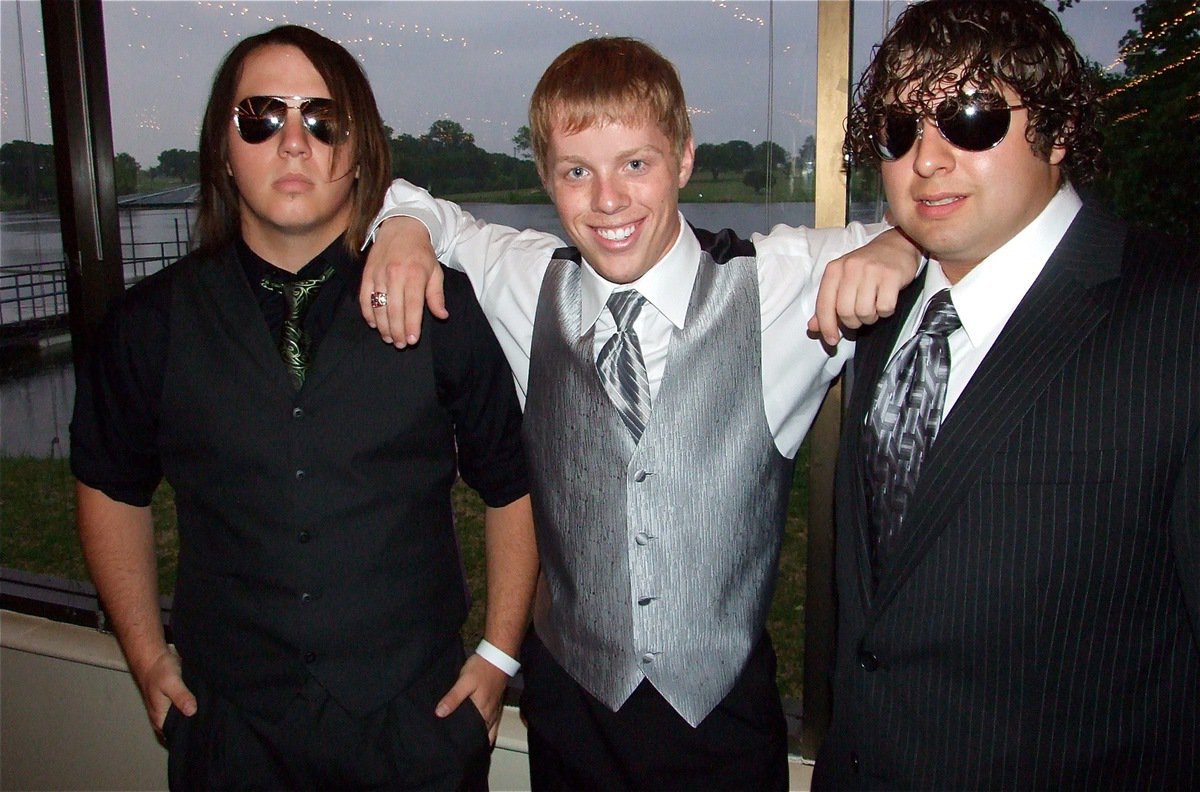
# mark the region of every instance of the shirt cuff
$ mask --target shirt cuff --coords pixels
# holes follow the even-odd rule
[[[521,664],[516,660],[503,651],[484,639],[477,646],[475,653],[494,666],[511,678],[520,670]]]

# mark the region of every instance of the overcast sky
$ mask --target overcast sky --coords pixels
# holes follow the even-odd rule
[[[679,66],[699,143],[741,139],[757,143],[771,136],[790,151],[813,131],[816,2],[801,0],[766,2],[603,1],[560,3],[507,1],[477,2],[181,2],[104,2],[115,150],[132,154],[144,168],[156,164],[158,152],[170,148],[196,149],[200,115],[219,59],[238,39],[286,22],[310,26],[345,45],[363,65],[372,82],[384,120],[398,132],[420,135],[438,118],[458,120],[485,150],[511,152],[513,135],[525,122],[528,96],[545,66],[568,45],[592,35],[634,35],[654,45]],[[50,142],[39,3],[32,0],[0,0],[0,138]],[[1086,55],[1105,64],[1114,62],[1119,38],[1133,26],[1134,0],[1087,0],[1063,13],[1064,22]],[[903,0],[860,2],[856,14],[856,75],[888,16],[905,6]],[[24,78],[18,56],[18,1],[26,58]],[[775,111],[768,120],[766,97],[773,90]]]

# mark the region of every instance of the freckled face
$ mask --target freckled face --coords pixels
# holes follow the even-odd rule
[[[299,109],[289,108],[283,129],[259,144],[243,142],[232,122],[233,112],[230,107],[228,167],[237,187],[243,237],[256,250],[268,248],[282,238],[304,238],[323,249],[349,226],[354,179],[347,164],[354,160],[349,144],[336,149],[317,140],[302,126]],[[244,61],[235,96],[235,104],[250,96],[295,96],[331,98],[327,86],[310,61],[297,47],[269,44],[251,53]]]
[[[629,283],[641,277],[667,253],[679,235],[678,192],[687,183],[693,168],[694,147],[690,139],[681,158],[677,158],[666,135],[653,123],[635,124],[611,123],[568,134],[555,126],[549,137],[546,162],[546,187],[556,206],[560,221],[589,264],[603,277],[613,283]]]
[[[1028,110],[1012,110],[1009,129],[1003,140],[991,150],[972,152],[958,149],[943,138],[930,118],[922,119],[921,134],[910,150],[896,161],[881,161],[882,180],[894,221],[940,262],[951,282],[957,282],[982,260],[1008,241],[1037,216],[1055,194],[1061,182],[1059,166],[1066,151],[1061,148],[1051,149],[1048,161],[1037,156],[1025,136],[1028,122]],[[1009,105],[1021,104],[1020,97],[1006,87],[1002,94]]]

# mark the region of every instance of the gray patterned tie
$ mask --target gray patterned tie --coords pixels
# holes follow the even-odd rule
[[[883,567],[902,524],[908,501],[914,491],[924,455],[933,442],[940,425],[950,369],[949,335],[961,326],[947,288],[936,294],[929,303],[916,335],[903,345],[888,365],[877,387],[865,427],[864,440],[868,495],[868,510],[876,571]]]
[[[612,292],[607,303],[616,323],[616,332],[604,344],[597,358],[596,365],[601,380],[611,400],[636,442],[640,439],[649,417],[650,405],[648,378],[639,340],[633,326],[645,302],[644,297],[634,290]]]
[[[282,293],[287,309],[282,328],[279,350],[281,357],[287,365],[294,389],[298,391],[302,387],[310,357],[310,340],[303,327],[304,318],[308,308],[319,289],[334,273],[334,267],[329,267],[318,277],[301,281],[280,282],[268,276],[261,281],[262,288]]]

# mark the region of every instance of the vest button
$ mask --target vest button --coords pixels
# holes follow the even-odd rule
[[[858,659],[862,668],[868,672],[873,672],[879,669],[881,664],[877,656],[871,652],[860,648],[858,655]]]
[[[638,599],[637,604],[644,607],[648,605],[656,599],[655,597],[648,597],[650,596]]]
[[[294,407],[292,411],[292,417],[295,419],[300,419],[304,417],[304,410],[299,407]]]
[[[647,652],[643,654],[640,660],[643,665],[647,665],[652,664],[655,660],[655,654]]]
[[[650,473],[645,470],[638,470],[633,477],[635,482],[640,483],[644,482]]]
[[[640,546],[644,546],[648,544],[650,540],[650,536],[644,531],[640,531],[635,535],[634,540],[636,544]]]
[[[300,599],[302,603],[308,603],[312,602],[315,598],[313,594],[306,592],[302,593]]]
[[[859,774],[861,772],[859,755],[855,752],[851,752],[850,757],[851,765],[852,769],[855,774]]]
[[[314,663],[316,661],[317,657],[316,653],[310,651],[305,653],[304,658],[305,663],[310,664]]]
[[[302,470],[296,470],[294,475],[296,480],[301,482],[306,476],[306,471]]]
[[[301,530],[297,536],[299,543],[304,544],[308,543],[312,539],[310,532],[306,530]]]

